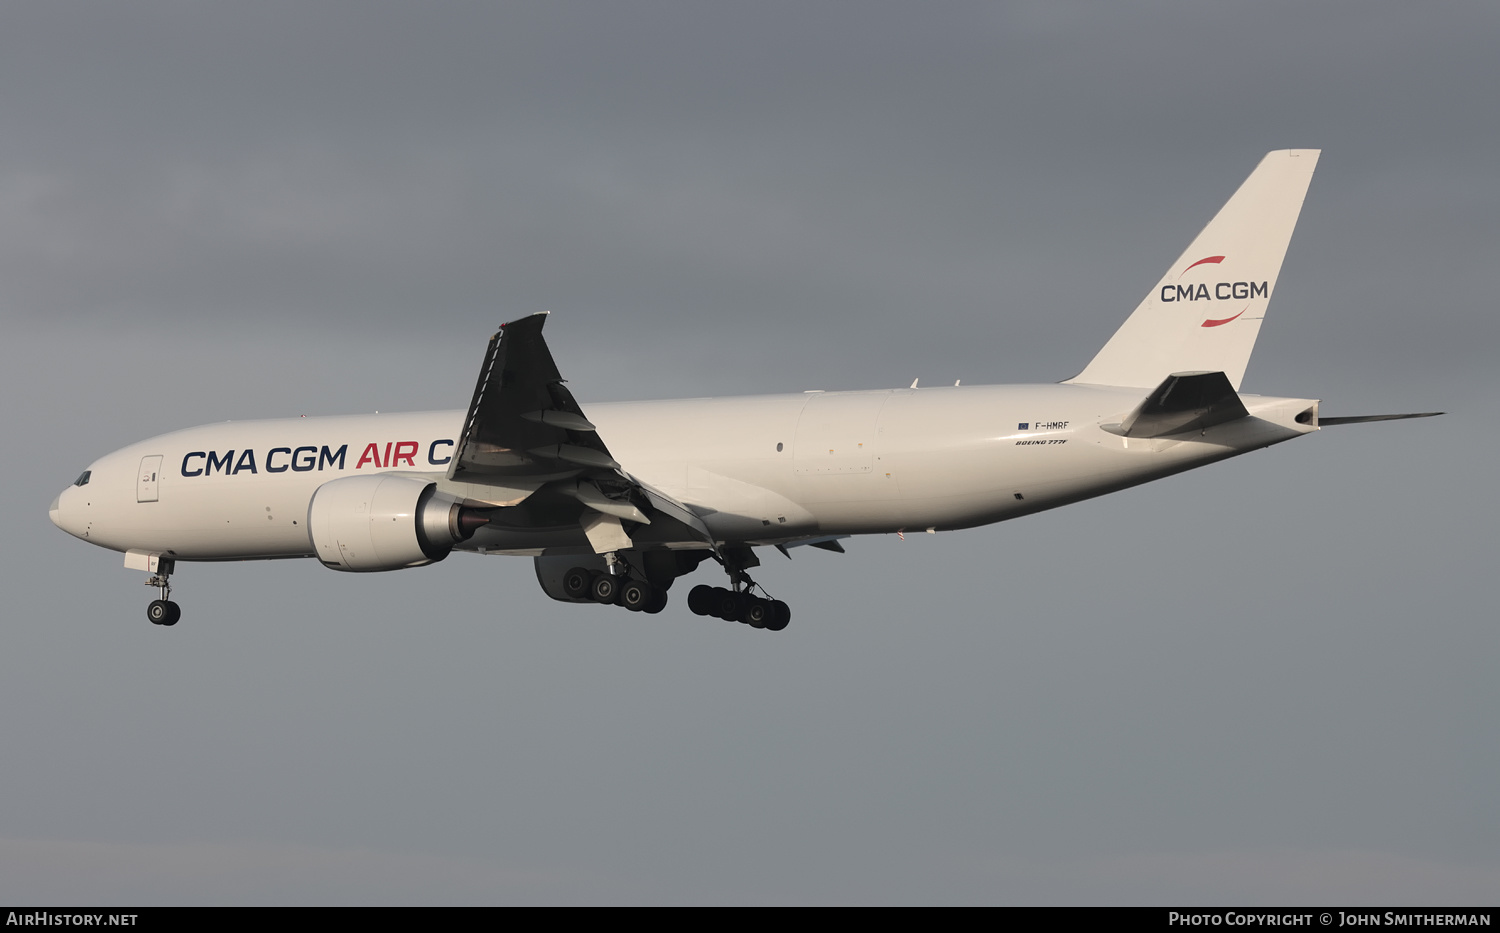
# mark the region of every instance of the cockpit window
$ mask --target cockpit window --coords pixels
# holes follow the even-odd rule
[[[91,471],[85,470],[78,478],[73,485],[81,487],[89,483]]]

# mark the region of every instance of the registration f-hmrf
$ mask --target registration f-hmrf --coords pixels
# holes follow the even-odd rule
[[[178,562],[311,557],[340,572],[388,571],[431,564],[457,550],[533,557],[540,586],[554,599],[659,613],[674,581],[710,558],[728,575],[728,587],[696,586],[687,597],[690,610],[771,630],[785,629],[792,612],[748,575],[760,562],[755,549],[811,546],[841,552],[849,535],[958,529],[1002,521],[1126,488],[1341,424],[1436,414],[1320,417],[1319,400],[1240,394],[1240,386],[1319,155],[1315,149],[1269,153],[1081,373],[1058,384],[908,388],[580,405],[566,387],[542,334],[545,314],[512,321],[491,338],[468,410],[224,423],[177,431],[125,447],[92,463],[50,506],[53,523],[79,539],[124,553],[124,566],[146,572],[160,596],[147,608],[151,622],[172,626],[181,615],[168,584]]]

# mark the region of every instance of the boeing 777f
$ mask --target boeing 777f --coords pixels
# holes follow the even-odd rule
[[[151,622],[172,626],[181,615],[168,586],[178,562],[310,557],[337,571],[364,572],[412,568],[439,561],[455,550],[531,556],[542,588],[555,599],[659,612],[674,581],[710,558],[728,574],[728,587],[696,586],[687,597],[690,610],[773,630],[786,628],[791,611],[751,579],[759,548],[810,545],[839,551],[846,536],[965,528],[997,522],[1091,498],[1316,432],[1325,425],[1436,414],[1321,418],[1318,400],[1242,394],[1238,391],[1319,155],[1317,150],[1285,150],[1269,153],[1081,373],[1059,384],[888,389],[663,401],[578,403],[567,388],[542,334],[545,314],[506,323],[490,341],[468,410],[225,423],[186,429],[131,445],[94,461],[50,506],[54,524],[89,543],[124,552],[124,566],[146,572],[160,596],[147,608]]]

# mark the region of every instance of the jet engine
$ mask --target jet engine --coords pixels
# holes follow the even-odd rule
[[[488,521],[482,510],[466,507],[453,497],[437,491],[435,483],[411,476],[387,473],[342,478],[325,483],[315,491],[309,507],[308,523],[310,539],[319,560],[330,569],[351,572],[387,571],[425,565],[443,559],[457,543],[465,540]]]

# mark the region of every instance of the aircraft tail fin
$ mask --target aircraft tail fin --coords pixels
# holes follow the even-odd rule
[[[1320,153],[1316,150],[1282,150],[1269,153],[1083,371],[1067,383],[1153,388],[1173,372],[1223,372],[1236,392],[1240,385]]]

